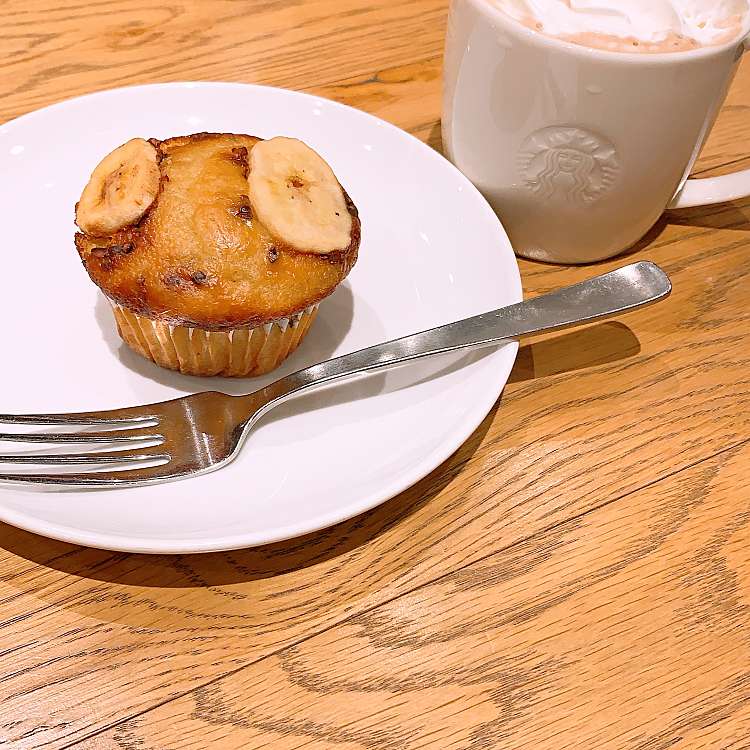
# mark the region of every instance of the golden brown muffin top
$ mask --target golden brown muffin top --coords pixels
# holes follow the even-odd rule
[[[90,277],[111,300],[137,313],[167,322],[212,330],[251,327],[295,314],[327,297],[345,277],[356,261],[361,232],[357,209],[342,187],[344,205],[351,218],[349,245],[323,255],[320,250],[301,251],[275,235],[260,221],[250,199],[248,183],[252,149],[261,139],[245,135],[203,133],[160,141],[150,140],[156,151],[159,179],[155,198],[146,191],[145,201],[154,201],[137,222],[107,235],[105,218],[93,227],[78,216],[78,223],[90,231],[76,233],[75,245]],[[85,188],[81,201],[92,202],[119,188],[108,183]],[[127,176],[128,180],[144,180],[153,166],[148,164],[139,173]]]

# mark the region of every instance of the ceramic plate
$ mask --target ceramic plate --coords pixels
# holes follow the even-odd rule
[[[359,262],[345,283],[321,306],[319,317],[303,344],[274,377],[337,355],[521,300],[518,266],[501,224],[477,190],[437,152],[395,127],[358,110],[302,93],[243,84],[177,83],[111,90],[74,99],[35,112],[0,126],[0,199],[6,222],[2,253],[3,364],[0,412],[82,411],[148,403],[207,389],[236,393],[251,391],[272,379],[202,379],[166,372],[121,345],[107,303],[89,280],[73,248],[73,207],[93,167],[110,149],[135,136],[163,138],[200,131],[245,132],[265,137],[282,134],[302,138],[328,160],[359,208],[364,230]],[[276,541],[320,529],[376,506],[431,472],[468,438],[499,396],[514,362],[516,343],[495,350],[429,360],[301,397],[271,413],[255,428],[237,461],[215,473],[175,483],[123,490],[65,491],[0,485],[0,520],[59,540],[115,550],[162,553],[225,550]],[[4,443],[2,451],[20,450],[17,444]]]

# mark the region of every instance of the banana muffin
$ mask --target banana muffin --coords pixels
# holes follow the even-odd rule
[[[275,368],[297,347],[314,320],[319,303],[341,283],[357,260],[361,229],[357,209],[325,160],[300,140],[280,136],[266,140],[246,135],[202,133],[163,140],[134,138],[113,151],[95,168],[76,206],[76,247],[89,276],[111,302],[120,335],[131,348],[162,366],[192,375],[258,376]]]

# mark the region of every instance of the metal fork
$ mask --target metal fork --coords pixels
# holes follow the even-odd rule
[[[0,463],[46,464],[67,466],[81,464],[96,467],[84,473],[0,474],[0,481],[87,487],[127,487],[174,480],[213,471],[226,465],[237,455],[248,432],[263,414],[294,396],[355,375],[388,368],[431,355],[498,344],[526,335],[569,327],[625,313],[669,296],[671,283],[661,268],[645,260],[533,299],[337,357],[290,374],[246,396],[232,396],[216,392],[203,392],[156,404],[105,411],[69,414],[0,415],[0,424],[78,426],[98,429],[71,433],[0,433],[0,441],[76,445],[107,444],[112,450],[51,455],[0,455]]]

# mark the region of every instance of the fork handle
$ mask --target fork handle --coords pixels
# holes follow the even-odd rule
[[[654,263],[641,261],[562,289],[529,300],[337,357],[295,372],[263,388],[269,405],[292,395],[330,382],[359,374],[392,367],[420,358],[463,349],[486,346],[532,334],[574,326],[618,315],[658,301],[670,295],[671,284],[666,274]]]

